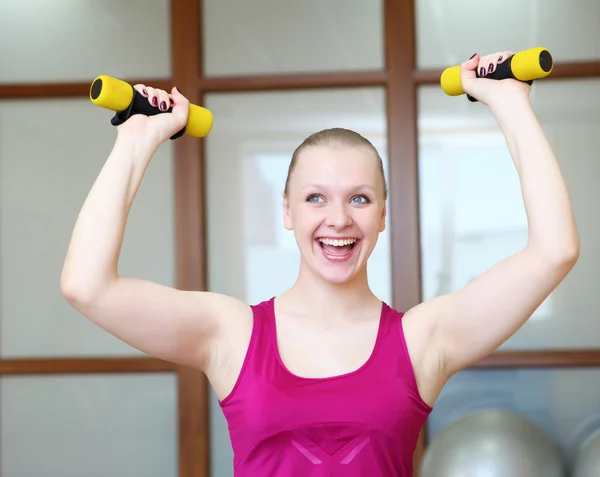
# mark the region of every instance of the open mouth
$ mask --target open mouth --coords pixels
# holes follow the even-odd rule
[[[337,239],[319,238],[317,240],[320,246],[326,255],[335,258],[341,258],[349,255],[357,244],[359,240],[355,238]]]

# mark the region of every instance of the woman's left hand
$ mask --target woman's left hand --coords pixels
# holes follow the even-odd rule
[[[486,78],[486,76],[492,73],[496,70],[497,65],[502,63],[515,53],[509,51],[505,51],[483,56],[476,54],[468,60],[461,64],[461,82],[463,90],[468,94],[489,107],[494,107],[496,103],[501,104],[510,99],[515,98],[518,100],[529,99],[529,94],[531,90],[531,86],[527,83],[513,79],[495,80]],[[479,79],[476,74],[477,70],[479,73]]]

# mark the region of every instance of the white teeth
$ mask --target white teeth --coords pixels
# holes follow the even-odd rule
[[[331,239],[322,238],[318,239],[324,244],[334,246],[344,246],[352,244],[356,242],[356,239],[352,238],[353,239]]]

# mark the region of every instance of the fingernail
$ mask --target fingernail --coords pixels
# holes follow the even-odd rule
[[[485,68],[483,67],[481,67],[480,72],[480,76],[483,76],[481,77],[485,76],[486,72]]]
[[[478,54],[476,53],[474,54],[469,58],[472,59]]]
[[[492,64],[490,65],[489,65],[488,69],[488,73],[490,74],[492,73],[494,69],[494,65]]]
[[[498,61],[502,61],[503,57],[504,56],[500,56],[498,59]]]
[[[165,101],[162,101],[160,104],[160,108],[162,111],[166,111],[167,109],[167,105]]]
[[[178,88],[180,87],[175,86],[175,89],[181,94],[182,94],[180,89]]]
[[[156,107],[158,106],[158,101],[156,97],[153,97],[152,100],[152,105]]]
[[[148,93],[146,89],[143,89],[143,95],[148,96]]]

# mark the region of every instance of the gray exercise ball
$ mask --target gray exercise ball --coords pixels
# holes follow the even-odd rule
[[[434,438],[426,450],[421,467],[420,477],[567,477],[566,469],[559,450],[555,444],[543,431],[530,421],[514,413],[500,410],[485,410],[470,413],[456,420],[441,430]]]
[[[600,476],[600,431],[598,431],[585,441],[579,451],[574,464],[573,477],[596,477]]]

